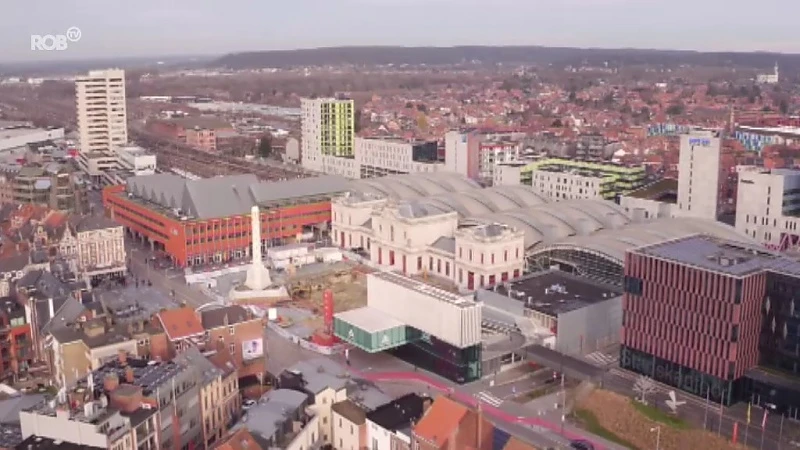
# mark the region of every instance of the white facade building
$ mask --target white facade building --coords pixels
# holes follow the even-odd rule
[[[407,174],[425,172],[439,172],[444,170],[444,164],[437,161],[437,144],[433,142],[411,142],[399,139],[356,138],[355,156],[359,171],[359,178],[370,178],[396,174]]]
[[[116,152],[118,159],[120,169],[130,171],[134,176],[147,175],[151,175],[155,173],[157,164],[156,155],[143,148],[136,146],[126,146],[117,149]]]
[[[521,144],[516,142],[484,142],[480,144],[479,155],[479,178],[486,180],[494,180],[496,168],[501,164],[512,163],[519,161]]]
[[[778,84],[780,80],[779,67],[776,61],[774,68],[774,72],[771,74],[758,74],[756,79],[757,83],[764,84]]]
[[[531,172],[531,185],[534,190],[556,200],[583,199],[589,199],[602,198],[602,194],[601,185],[608,180],[606,176],[596,176],[583,173],[579,171],[553,171],[538,169],[533,169]]]
[[[413,203],[400,203],[383,199],[355,196],[332,200],[332,231],[336,244],[345,248],[362,248],[369,256],[370,260],[380,266],[407,274],[431,275],[451,282],[462,289],[470,290],[499,283],[520,275],[524,267],[524,233],[509,226],[491,223],[459,228],[459,215],[455,211],[440,213],[428,211]]]
[[[0,129],[0,152],[4,152],[9,151],[26,146],[30,144],[55,140],[64,139],[64,128],[45,129],[26,127],[16,127],[14,128],[6,128]]]
[[[128,143],[127,126],[125,75],[124,70],[118,69],[90,71],[87,76],[78,77],[75,82],[76,88],[77,119],[81,152],[107,152]]]
[[[718,214],[721,171],[720,157],[721,153],[721,141],[718,134],[710,131],[694,131],[690,134],[681,136],[678,170],[678,196],[675,214],[681,217],[692,217],[716,220]]]
[[[735,226],[738,231],[775,250],[797,250],[800,245],[800,171],[787,169],[766,169],[762,167],[742,166],[737,168],[739,175],[737,197],[736,220]]]
[[[451,131],[445,134],[445,171],[454,172],[471,179],[477,179],[480,175],[480,136],[475,132],[467,132]]]
[[[482,314],[482,305],[466,298],[393,272],[377,272],[367,275],[368,294],[368,307],[387,315],[398,321],[437,338],[459,349],[481,344],[482,340],[481,330]],[[405,307],[398,308],[398,304]],[[426,311],[425,315],[419,312]]]
[[[93,216],[86,216],[81,218],[75,218],[70,224],[77,241],[77,255],[78,269],[88,279],[101,275],[122,274],[126,272],[127,256],[125,247],[123,226],[106,218]]]

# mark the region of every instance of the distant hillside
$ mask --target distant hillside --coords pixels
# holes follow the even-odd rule
[[[477,61],[490,64],[502,63],[543,64],[577,64],[583,61],[593,64],[601,64],[606,61],[613,65],[625,65],[644,64],[672,66],[683,64],[715,66],[732,66],[770,69],[776,61],[785,69],[800,68],[800,54],[748,53],[708,53],[688,51],[649,50],[631,49],[592,49],[528,46],[501,47],[479,46],[461,46],[456,47],[339,47],[293,50],[235,53],[226,55],[210,63],[211,67],[223,67],[232,69],[275,68],[334,65],[384,65],[388,64],[429,65],[451,65]]]
[[[0,62],[0,76],[32,76],[70,74],[85,72],[89,70],[113,67],[128,69],[155,69],[198,68],[207,65],[209,61],[218,58],[218,56],[206,56],[163,56],[127,58],[114,58],[75,60],[16,62]]]

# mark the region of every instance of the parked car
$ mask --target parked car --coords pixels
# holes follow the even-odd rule
[[[250,399],[243,401],[242,408],[243,410],[247,410],[256,405],[258,403],[254,400]]]
[[[570,444],[570,448],[576,450],[594,450],[595,448],[593,444],[585,440],[573,440]]]

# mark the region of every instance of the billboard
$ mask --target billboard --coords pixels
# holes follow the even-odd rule
[[[242,342],[242,356],[245,361],[254,359],[262,357],[264,355],[263,342],[263,338],[253,339]]]

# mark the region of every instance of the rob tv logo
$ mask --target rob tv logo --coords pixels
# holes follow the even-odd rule
[[[81,30],[76,27],[70,27],[65,34],[51,35],[31,35],[31,51],[60,51],[67,50],[69,43],[79,41],[81,37]]]

